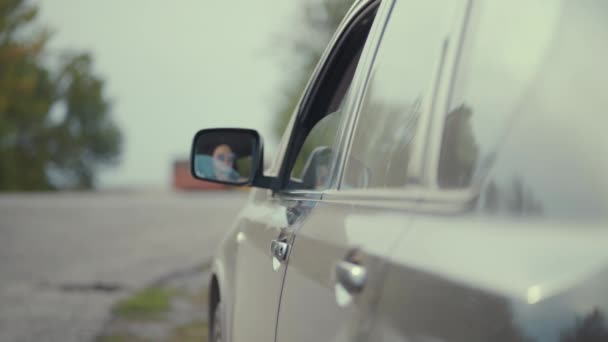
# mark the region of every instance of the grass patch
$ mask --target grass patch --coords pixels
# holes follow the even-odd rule
[[[167,312],[170,308],[172,293],[166,289],[158,288],[148,288],[136,293],[132,296],[117,303],[113,310],[114,314],[127,318],[136,319],[156,319],[161,318],[163,314]]]
[[[146,341],[135,336],[127,334],[111,334],[113,335],[108,335],[99,337],[94,341],[96,342],[144,342]]]
[[[186,342],[208,342],[208,325],[207,321],[202,320],[198,320],[176,327],[168,341],[173,342],[179,342],[177,341]]]

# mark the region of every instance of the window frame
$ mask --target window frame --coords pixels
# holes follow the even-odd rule
[[[340,164],[344,162],[341,157],[344,153],[346,137],[350,134],[347,124],[352,116],[351,103],[356,98],[354,90],[360,87],[360,73],[366,75],[369,67],[368,57],[372,43],[376,37],[374,32],[379,22],[383,22],[382,11],[383,5],[387,0],[363,0],[354,4],[348,12],[333,37],[317,65],[307,85],[290,121],[289,134],[288,140],[283,154],[278,173],[278,183],[272,195],[280,194],[288,197],[301,196],[307,198],[320,198],[323,193],[337,186],[337,170],[342,168]],[[330,172],[328,188],[323,190],[293,189],[288,188],[292,170],[306,138],[301,139],[304,122],[316,100],[316,94],[325,82],[329,69],[344,50],[342,45],[359,21],[364,19],[368,12],[375,9],[377,11],[363,48],[348,90],[343,101],[343,116],[337,130],[334,146],[335,155]]]

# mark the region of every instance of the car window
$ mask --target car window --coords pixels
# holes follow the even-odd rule
[[[406,185],[408,177],[407,172],[415,138],[418,133],[418,122],[425,109],[425,104],[431,100],[436,72],[441,63],[448,33],[455,20],[457,1],[448,2],[436,0],[430,1],[404,1],[395,3],[377,53],[368,85],[363,100],[344,173],[341,188],[364,187],[402,187]]]
[[[329,186],[331,170],[336,159],[334,151],[336,147],[340,125],[346,116],[343,106],[346,99],[376,12],[378,3],[376,3],[356,19],[332,51],[323,72],[313,86],[316,91],[312,96],[304,112],[299,113],[300,119],[294,127],[292,135],[292,145],[286,161],[289,165],[289,181],[284,187],[289,190],[294,189],[323,190]]]
[[[439,186],[447,190],[469,188],[479,193],[479,205],[487,211],[521,215],[580,217],[605,216],[608,201],[605,172],[608,167],[605,156],[608,139],[606,134],[608,98],[605,94],[607,75],[605,61],[608,55],[608,23],[605,16],[608,10],[608,3],[604,1],[573,1],[550,0],[535,3],[522,0],[504,2],[487,0],[475,2],[458,69],[452,87],[453,93],[444,117],[444,127],[437,178]]]
[[[341,120],[342,116],[342,107],[335,112],[330,113],[322,119],[315,125],[306,139],[301,151],[298,156],[292,175],[293,179],[301,180],[305,189],[323,190],[329,185],[329,179],[331,164],[334,160],[334,155],[332,152]]]
[[[477,169],[491,160],[497,145],[506,132],[534,78],[536,72],[546,57],[547,49],[557,31],[555,30],[558,18],[560,1],[546,1],[541,4],[530,4],[527,11],[516,11],[517,6],[512,3],[501,3],[494,1],[482,1],[473,6],[470,21],[463,46],[461,63],[458,67],[452,88],[453,92],[444,119],[444,128],[438,178],[439,186],[446,188],[462,188],[470,185]],[[513,19],[516,15],[518,25],[508,25]],[[524,1],[516,1],[523,5]]]

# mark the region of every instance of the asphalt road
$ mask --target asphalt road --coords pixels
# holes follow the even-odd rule
[[[113,303],[133,289],[139,288],[169,273],[195,265],[209,258],[237,212],[245,203],[246,193],[236,191],[230,192],[180,193],[147,191],[143,192],[103,193],[31,194],[0,195],[0,342],[21,341],[91,341],[103,324]]]

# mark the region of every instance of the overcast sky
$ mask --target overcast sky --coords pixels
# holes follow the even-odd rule
[[[198,129],[207,127],[236,126],[259,129],[271,150],[276,141],[272,135],[271,122],[276,104],[276,90],[281,79],[281,60],[277,55],[281,50],[273,37],[286,29],[295,16],[295,2],[282,0],[243,0],[223,1],[189,0],[172,1],[164,0],[38,0],[41,10],[39,21],[55,30],[50,46],[54,52],[63,49],[85,50],[92,53],[96,71],[106,79],[106,92],[113,102],[113,116],[122,129],[126,138],[121,166],[101,173],[100,185],[105,187],[124,186],[169,186],[171,182],[171,164],[174,159],[187,157],[192,137]]]

